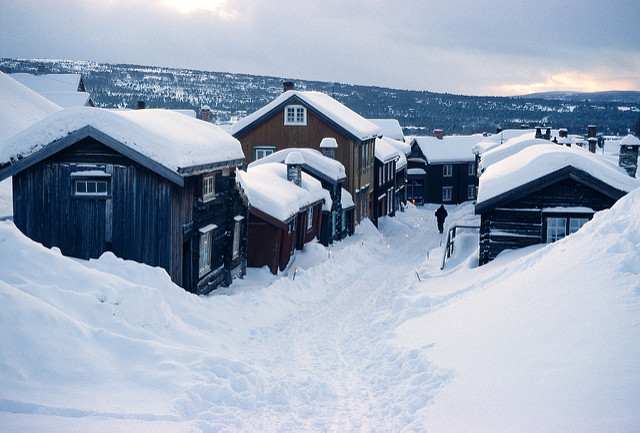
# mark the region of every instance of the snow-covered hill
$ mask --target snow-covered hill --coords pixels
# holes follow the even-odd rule
[[[639,431],[640,364],[640,191],[635,191],[564,241],[504,254],[486,266],[476,268],[477,234],[459,234],[453,259],[440,271],[443,235],[437,233],[433,206],[411,207],[396,218],[382,218],[380,232],[370,224],[360,224],[355,235],[327,249],[315,243],[296,255],[289,270],[274,278],[266,269],[251,269],[245,279],[205,297],[196,297],[175,286],[163,270],[121,260],[108,253],[90,262],[67,258],[24,237],[9,221],[0,224],[0,431],[53,432],[169,431],[173,432],[254,431]],[[450,208],[447,224],[477,222],[470,204]]]

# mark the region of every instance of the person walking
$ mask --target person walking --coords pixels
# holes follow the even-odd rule
[[[445,208],[442,204],[435,212],[436,220],[437,218],[438,229],[440,233],[443,233],[444,229],[444,224],[445,220],[448,215],[448,213]]]

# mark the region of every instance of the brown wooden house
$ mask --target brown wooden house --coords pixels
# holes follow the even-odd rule
[[[235,169],[244,162],[239,142],[214,125],[167,110],[144,110],[116,112],[94,108],[73,108],[60,111],[5,141],[0,149],[0,180],[13,176],[13,207],[15,224],[24,234],[48,247],[58,246],[63,254],[84,259],[96,258],[108,250],[120,257],[164,268],[175,283],[194,293],[204,294],[244,273],[246,265],[246,230],[247,208],[235,186]]]
[[[268,266],[273,275],[285,270],[295,250],[302,250],[306,244],[319,237],[322,220],[322,207],[327,195],[320,182],[300,169],[304,161],[300,153],[294,152],[286,158],[286,164],[278,163],[268,163],[250,167],[245,171],[237,171],[237,181],[244,194],[248,197],[250,210],[248,234],[248,249],[247,264],[251,267]]]
[[[352,196],[356,204],[355,224],[371,215],[374,200],[373,196],[375,140],[379,133],[378,127],[329,96],[320,92],[287,90],[266,106],[244,118],[232,126],[231,134],[240,141],[247,163],[252,162],[276,151],[288,148],[317,148],[323,139],[328,137],[336,139],[338,146],[335,150],[335,159],[345,167],[347,178],[346,188]]]

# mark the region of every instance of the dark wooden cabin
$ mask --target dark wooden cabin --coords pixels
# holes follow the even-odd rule
[[[379,128],[328,95],[318,92],[286,90],[279,97],[259,110],[242,119],[232,126],[231,133],[241,142],[247,164],[277,151],[289,148],[316,148],[323,138],[329,137],[334,138],[339,146],[335,150],[335,159],[343,165],[346,171],[347,181],[345,188],[351,193],[356,205],[355,224],[369,217],[373,207],[373,182],[375,138],[379,135]]]
[[[407,186],[407,199],[417,205],[428,203],[455,204],[475,199],[478,182],[476,174],[476,161],[472,149],[474,145],[482,140],[482,135],[464,136],[442,136],[437,129],[435,137],[415,137],[411,143],[411,151],[407,158],[408,163]]]
[[[588,160],[587,152],[580,149],[574,150],[555,145],[536,145],[549,148],[550,154],[544,154],[535,149],[528,149],[491,166],[481,175],[478,201],[474,212],[481,216],[479,255],[479,265],[488,263],[504,250],[515,249],[537,244],[554,242],[576,231],[592,218],[594,213],[609,208],[620,198],[638,185],[637,181],[625,175],[614,167]],[[522,170],[511,171],[508,177],[494,175],[509,165],[518,166],[518,159],[531,158],[531,165],[523,166]],[[563,151],[569,162],[558,168],[558,161],[563,158]],[[543,170],[536,176],[531,176],[532,165]],[[485,193],[485,188],[493,191],[488,197]]]
[[[235,185],[235,169],[244,162],[239,142],[215,126],[180,114],[163,110],[142,110],[126,112],[112,112],[94,108],[62,110],[13,138],[7,145],[23,150],[0,162],[0,180],[13,175],[13,204],[15,225],[26,235],[48,247],[58,246],[64,255],[86,259],[99,257],[104,251],[112,251],[116,256],[164,268],[175,283],[194,293],[205,294],[221,284],[230,284],[233,277],[244,275],[246,264],[246,237],[248,210]]]
[[[318,237],[322,221],[322,210],[324,195],[320,182],[309,175],[301,172],[300,165],[294,168],[299,171],[294,180],[286,164],[276,163],[267,163],[247,168],[246,172],[238,172],[238,183],[249,200],[250,211],[249,222],[247,266],[252,267],[268,266],[273,274],[285,270],[295,250],[302,250],[305,245]]]
[[[384,216],[394,216],[396,211],[396,174],[397,172],[396,165],[400,158],[400,152],[387,143],[380,137],[376,142],[374,181],[374,195],[376,199],[376,204],[372,218],[373,223],[377,228],[379,219]]]

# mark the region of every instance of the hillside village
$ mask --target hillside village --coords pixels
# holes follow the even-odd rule
[[[519,273],[518,255],[537,247],[537,260],[544,261],[543,246],[588,236],[581,228],[607,224],[597,216],[610,209],[625,218],[615,203],[634,200],[639,184],[638,161],[640,140],[632,134],[613,138],[598,134],[598,125],[585,125],[586,135],[569,134],[567,129],[533,125],[468,135],[447,135],[445,125],[423,136],[406,136],[397,118],[368,119],[324,92],[297,89],[294,81],[284,81],[280,94],[257,110],[233,122],[216,124],[211,107],[204,104],[199,111],[148,108],[142,100],[136,109],[99,109],[78,74],[0,74],[0,123],[5,126],[0,133],[0,217],[5,237],[37,254],[9,225],[54,255],[41,258],[46,263],[71,259],[98,267],[110,260],[125,276],[134,263],[145,264],[149,278],[164,287],[173,284],[206,300],[218,293],[249,289],[264,282],[281,296],[280,286],[306,272],[321,280],[335,271],[339,280],[360,262],[367,263],[370,274],[362,276],[373,288],[386,272],[401,280],[392,267],[386,271],[375,260],[386,260],[399,269],[404,258],[428,257],[425,265],[409,276],[417,285],[425,275],[464,265],[497,279],[492,262],[506,263],[510,275]],[[171,405],[179,414],[156,420],[166,426],[187,418],[197,401],[213,404],[224,400],[225,422],[242,423],[230,409],[236,404],[242,411],[259,412],[250,400],[243,400],[242,391],[260,394],[270,405],[294,400],[283,377],[273,390],[261,390],[260,378],[241,373],[255,367],[225,360],[228,400],[205,387],[191,390]],[[408,376],[400,385],[416,411],[391,405],[375,425],[394,430],[402,425],[422,429],[420,412],[454,373],[423,364],[410,374],[412,355],[403,351],[397,364],[383,364]],[[351,390],[329,390],[320,382],[303,387],[310,402],[319,404],[320,431],[329,426],[330,407],[322,404]],[[418,308],[421,301],[404,292],[405,300],[391,299],[389,287],[374,288],[376,307],[409,314],[400,304]],[[416,378],[435,384],[419,402],[410,398]],[[435,209],[442,205],[449,211],[443,236],[435,235]],[[356,317],[331,314],[328,321],[345,320],[342,331],[364,326]],[[263,413],[253,426],[242,424],[239,429],[268,426],[279,414]],[[279,427],[314,430],[301,417]],[[259,338],[259,324],[249,330],[262,351],[267,341]],[[339,429],[367,429],[361,421],[337,425]],[[408,316],[397,324],[421,335]],[[428,219],[432,238],[421,238],[427,228],[414,221]],[[110,303],[115,318],[119,303],[105,295],[100,303]],[[361,334],[379,343],[381,337],[369,329]],[[371,415],[373,408],[352,408],[360,415]],[[338,298],[331,280],[325,280],[326,290]],[[306,259],[321,265],[316,272],[304,264]],[[201,365],[198,373],[222,378]],[[397,248],[403,254],[392,258],[385,249]],[[458,296],[440,289],[444,300]],[[328,262],[332,254],[340,256],[342,263]],[[632,417],[623,429],[639,425]],[[165,409],[151,406],[148,413],[160,413]],[[140,421],[154,422],[153,416],[139,416]],[[103,408],[106,418],[118,408]],[[184,329],[186,340],[199,338]],[[212,415],[203,406],[197,416]],[[437,265],[432,263],[431,251],[437,251]],[[443,249],[467,256],[443,254]],[[160,326],[149,316],[150,327]],[[69,417],[65,410],[51,413]],[[339,416],[342,424],[350,413]],[[384,355],[368,353],[369,359]],[[455,232],[458,225],[468,232]],[[384,392],[372,385],[370,391]]]

